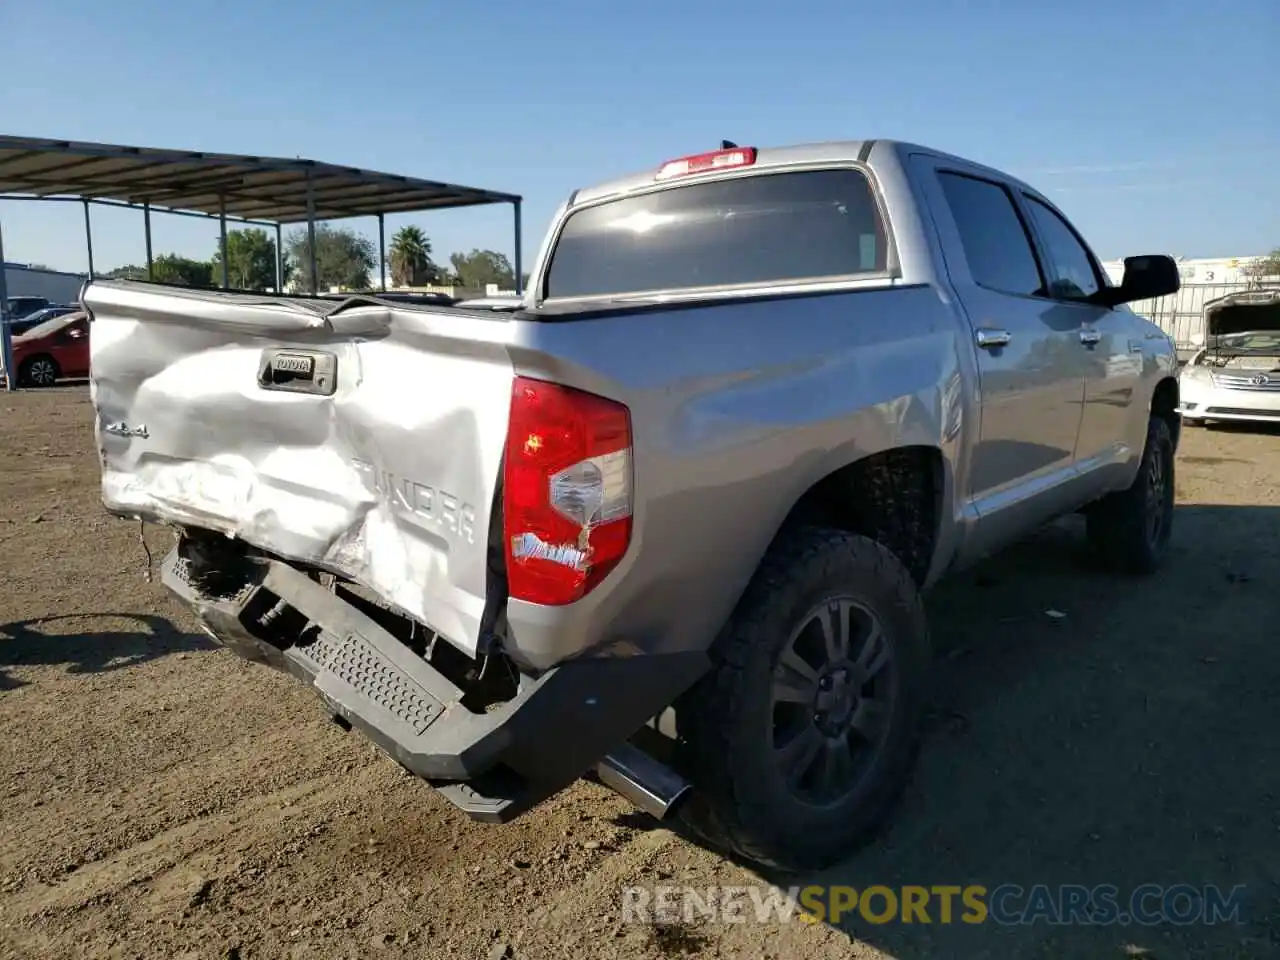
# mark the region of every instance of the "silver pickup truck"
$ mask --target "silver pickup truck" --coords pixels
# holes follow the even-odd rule
[[[728,147],[574,193],[553,218],[520,309],[505,311],[195,291],[134,282],[95,281],[86,288],[104,504],[112,514],[172,524],[178,532],[162,578],[221,644],[312,685],[335,721],[364,735],[476,819],[508,821],[585,775],[598,778],[657,816],[675,815],[713,845],[762,864],[809,869],[846,854],[888,817],[913,765],[930,643],[919,593],[939,579],[1064,514],[1081,511],[1100,559],[1138,574],[1155,570],[1170,534],[1179,399],[1173,343],[1123,304],[1176,291],[1178,269],[1167,256],[1130,257],[1117,287],[1061,212],[1032,187],[995,170],[917,145],[874,140],[771,149]]]

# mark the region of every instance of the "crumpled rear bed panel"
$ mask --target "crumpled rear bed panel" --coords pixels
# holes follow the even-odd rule
[[[506,431],[512,370],[503,341],[506,326],[501,319],[442,316],[415,309],[360,307],[342,321],[364,333],[336,333],[314,314],[303,315],[293,304],[244,305],[227,321],[224,293],[204,297],[93,285],[85,296],[95,318],[91,335],[93,397],[103,460],[102,499],[111,510],[218,530],[290,559],[319,565],[362,583],[470,653],[477,648],[486,590],[487,534]],[[338,389],[332,397],[265,391],[256,382],[263,349],[283,346],[336,353]],[[245,322],[244,316],[266,312],[266,324]]]

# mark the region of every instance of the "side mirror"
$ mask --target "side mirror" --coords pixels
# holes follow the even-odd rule
[[[1110,307],[1141,300],[1152,299],[1175,293],[1180,289],[1180,274],[1176,263],[1171,257],[1164,255],[1144,255],[1125,258],[1122,280],[1119,286],[1100,289],[1092,299],[1099,304]]]

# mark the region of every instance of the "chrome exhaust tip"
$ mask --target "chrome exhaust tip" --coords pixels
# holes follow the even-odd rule
[[[663,820],[671,816],[691,791],[691,785],[672,769],[630,743],[623,743],[606,755],[596,768],[596,773],[601,782],[630,801],[636,806],[656,819]]]

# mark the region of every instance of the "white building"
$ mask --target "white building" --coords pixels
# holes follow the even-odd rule
[[[4,262],[6,298],[26,296],[42,297],[54,304],[72,305],[77,304],[81,288],[87,275],[53,270],[28,264]]]

